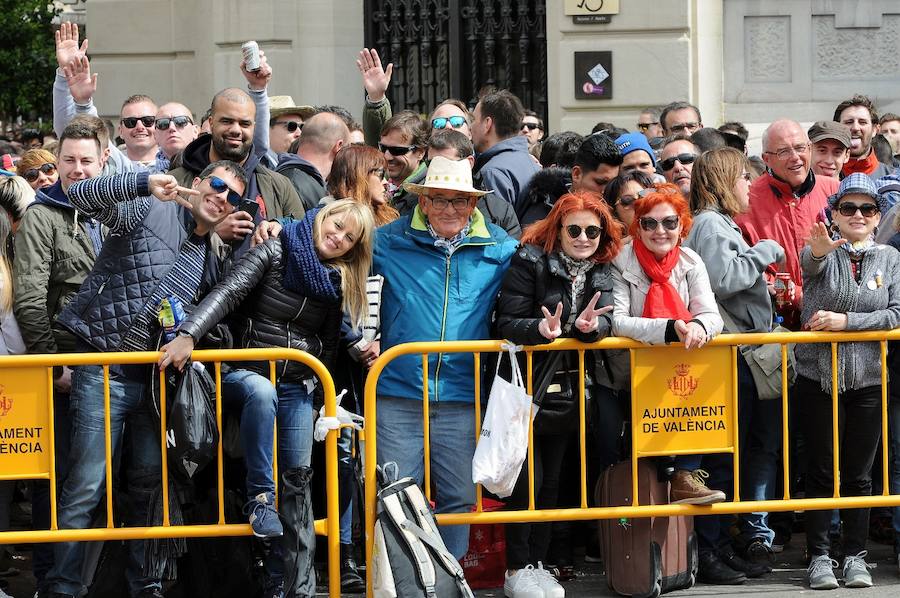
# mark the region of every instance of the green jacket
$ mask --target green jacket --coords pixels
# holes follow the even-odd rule
[[[55,320],[65,306],[75,295],[92,268],[101,242],[100,224],[86,218],[72,207],[58,183],[45,192],[39,192],[36,200],[25,212],[15,237],[14,271],[15,275],[14,310],[28,353],[44,353],[75,352],[75,338],[67,331],[54,326]]]
[[[389,100],[385,97],[379,102],[370,102],[367,97],[363,113],[363,131],[366,144],[373,147],[377,147],[380,140],[382,125],[392,117],[392,109]]]

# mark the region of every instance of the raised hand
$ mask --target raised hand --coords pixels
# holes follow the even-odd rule
[[[70,92],[75,102],[81,104],[86,104],[91,100],[97,89],[97,81],[98,75],[95,73],[91,73],[89,60],[85,54],[72,60],[67,66],[63,67],[63,73],[66,78]]]
[[[817,222],[811,228],[809,232],[810,235],[807,243],[811,249],[813,257],[822,258],[833,251],[838,247],[847,242],[847,239],[841,238],[833,241],[827,227],[821,222]]]
[[[183,187],[179,185],[177,179],[170,175],[164,174],[155,174],[150,176],[148,181],[150,193],[161,201],[174,201],[181,205],[189,210],[193,207],[191,202],[181,196],[182,194],[199,196],[200,192],[194,189]]]
[[[682,320],[675,321],[675,329],[679,338],[684,344],[686,349],[699,348],[703,346],[708,340],[707,335],[703,327],[696,322],[685,322]]]
[[[251,247],[260,244],[265,243],[269,238],[273,238],[278,236],[282,230],[282,225],[276,221],[263,221],[258,224],[251,240]]]
[[[63,22],[60,27],[55,33],[56,53],[57,61],[59,68],[64,68],[68,65],[75,59],[85,55],[88,47],[88,40],[85,38],[79,47],[79,33],[77,25],[69,22]]]
[[[614,306],[605,306],[598,309],[596,306],[602,293],[598,291],[594,295],[591,300],[575,321],[575,327],[581,332],[586,334],[595,331],[599,325],[599,316],[612,310]]]
[[[540,306],[544,316],[539,325],[539,330],[540,334],[549,340],[553,340],[560,336],[562,332],[561,327],[561,317],[563,309],[562,303],[557,303],[557,307],[552,315],[545,306]]]
[[[384,70],[379,56],[376,50],[365,48],[359,52],[359,57],[356,61],[363,78],[363,83],[369,100],[377,102],[383,99],[390,83],[393,70],[393,65],[391,62]]]
[[[259,50],[260,62],[260,69],[256,71],[248,71],[246,68],[246,61],[242,58],[240,65],[240,69],[248,83],[249,89],[258,91],[265,89],[272,77],[273,71],[266,58],[264,51]]]

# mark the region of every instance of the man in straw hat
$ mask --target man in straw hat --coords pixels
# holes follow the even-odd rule
[[[503,275],[518,244],[499,227],[488,223],[476,206],[477,199],[488,192],[473,188],[470,161],[433,157],[421,184],[405,183],[404,188],[418,196],[418,204],[410,214],[378,229],[374,252],[374,271],[385,278],[381,307],[381,347],[383,351],[398,344],[414,341],[446,341],[490,338],[490,317]],[[428,364],[430,416],[431,478],[436,488],[436,513],[468,512],[474,503],[475,494],[471,466],[475,446],[474,367],[471,354],[430,354]],[[414,354],[392,359],[379,378],[377,412],[378,462],[397,462],[400,476],[413,476],[421,485],[424,473],[422,359]],[[440,528],[447,549],[457,558],[464,556],[468,545],[468,526],[457,525]]]

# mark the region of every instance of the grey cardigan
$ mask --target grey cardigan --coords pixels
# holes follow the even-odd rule
[[[900,257],[894,248],[886,245],[876,245],[867,251],[861,263],[861,284],[857,284],[851,274],[849,254],[839,247],[820,260],[813,259],[809,246],[803,249],[800,255],[803,278],[804,298],[801,316],[805,324],[818,309],[848,314],[847,331],[873,330],[889,330],[900,326]],[[881,385],[880,347],[877,342],[838,344],[839,392]],[[798,374],[813,380],[819,380],[823,391],[830,394],[832,376],[830,343],[796,344],[795,352]]]
[[[738,227],[730,216],[711,209],[702,211],[695,215],[690,232],[683,244],[693,250],[702,258],[709,276],[710,284],[720,308],[732,318],[738,329],[729,332],[768,332],[772,327],[772,304],[763,272],[771,264],[784,260],[784,250],[775,240],[763,239],[751,247],[745,241]]]

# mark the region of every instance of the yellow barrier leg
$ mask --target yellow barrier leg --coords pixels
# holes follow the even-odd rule
[[[104,391],[104,429],[105,427],[106,485],[107,515],[107,528],[111,529],[115,527],[115,518],[113,508],[112,485],[113,487],[112,462],[111,425],[109,375],[109,365],[103,365]]]
[[[48,404],[48,436],[49,470],[50,496],[50,530],[58,530],[57,512],[56,463],[54,409],[53,366],[47,367],[47,396],[49,397]]]

